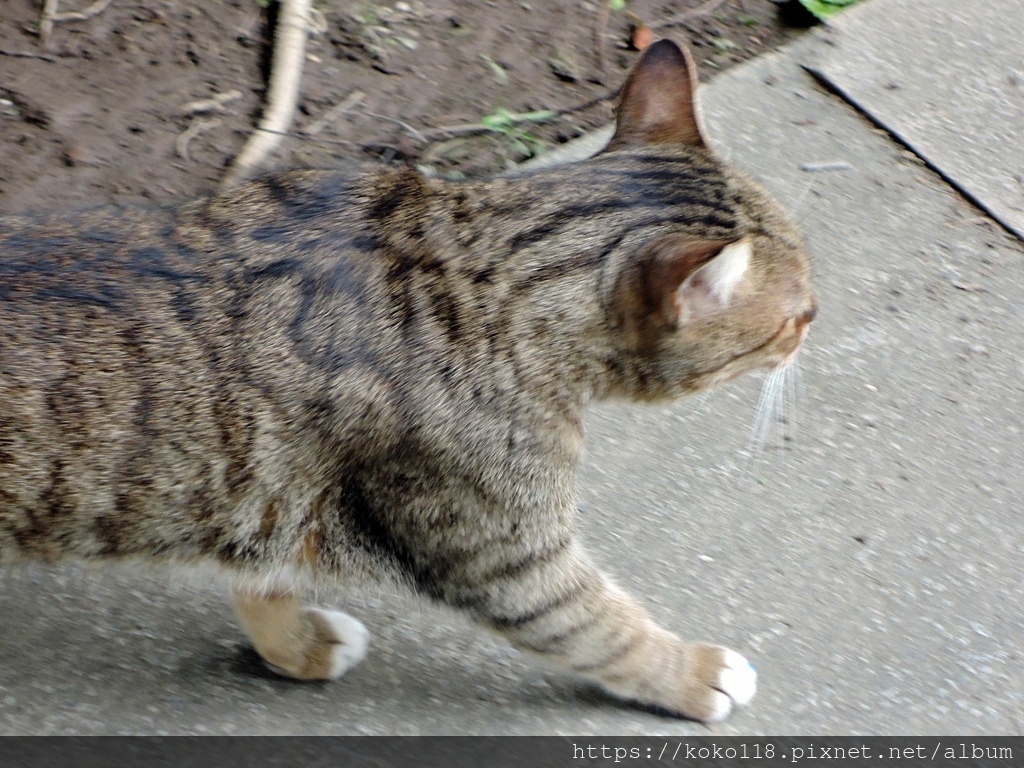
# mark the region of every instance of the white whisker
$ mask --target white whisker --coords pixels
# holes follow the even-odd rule
[[[709,403],[713,395],[721,388],[717,385],[714,384],[702,390],[695,396],[696,404],[693,410],[696,415],[703,415],[707,413]]]
[[[795,439],[796,425],[795,418],[802,395],[802,373],[796,356],[789,364],[773,368],[765,377],[756,409],[741,468],[742,473],[756,472],[762,461],[765,449],[782,450]]]
[[[801,394],[799,384],[800,376],[799,353],[787,367],[786,375],[787,393],[787,397],[789,401],[789,414],[787,423],[789,427],[789,434],[791,439],[795,439],[797,435],[797,415],[801,398]]]
[[[788,435],[788,415],[786,411],[786,382],[788,366],[779,366],[778,371],[778,380],[775,395],[776,403],[773,424],[776,430],[775,437],[771,442],[770,447],[780,449],[784,448],[786,439]]]
[[[778,392],[780,383],[781,369],[776,367],[765,378],[755,413],[751,433],[748,439],[746,454],[742,469],[746,473],[752,461],[755,468],[760,464],[763,450],[771,431],[775,413],[778,408]]]
[[[798,402],[804,402],[806,399],[803,381],[803,373],[802,366],[800,362],[801,357],[799,354],[794,360],[794,373],[796,397]]]
[[[814,178],[808,182],[799,199],[791,208],[795,217],[800,218],[804,212],[802,207],[809,193],[814,185],[815,181]]]
[[[797,357],[794,357],[782,375],[785,393],[785,406],[782,410],[785,416],[785,433],[783,437],[787,443],[797,438]]]

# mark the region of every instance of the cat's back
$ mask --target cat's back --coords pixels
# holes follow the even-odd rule
[[[216,511],[263,504],[281,488],[315,486],[300,481],[319,433],[310,427],[334,381],[357,381],[364,350],[372,301],[365,287],[373,262],[369,249],[359,246],[343,176],[324,174],[283,174],[250,185],[235,195],[192,202],[177,208],[94,208],[86,210],[0,217],[0,554],[11,551],[1,541],[11,536],[17,549],[54,554],[72,550],[85,555],[159,550],[188,538],[204,549],[232,529]]]
[[[325,172],[281,174],[261,180],[230,196],[192,201],[178,207],[99,207],[80,210],[0,216],[0,317],[4,317],[5,352],[0,352],[0,370],[10,374],[13,349],[34,346],[56,349],[80,344],[109,352],[119,345],[159,347],[159,355],[172,355],[190,342],[207,345],[207,356],[214,361],[229,352],[244,353],[246,338],[314,300],[326,288],[350,301],[349,313],[368,303],[366,273],[372,263],[347,210],[348,177]]]

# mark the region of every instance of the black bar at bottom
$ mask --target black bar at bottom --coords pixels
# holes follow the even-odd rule
[[[905,768],[909,766],[1024,767],[1024,737],[704,737],[175,737],[11,737],[0,739],[0,767],[5,768],[179,768],[283,767],[308,768],[544,768],[551,766],[608,766],[641,768],[699,766],[718,768],[768,768],[774,766]]]

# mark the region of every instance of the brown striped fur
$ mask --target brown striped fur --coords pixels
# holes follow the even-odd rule
[[[349,616],[302,606],[302,589],[313,578],[386,567],[400,573],[427,595],[467,611],[523,649],[600,684],[616,695],[688,717],[714,720],[753,695],[753,675],[741,657],[716,646],[688,643],[654,625],[643,608],[593,567],[574,539],[574,472],[581,452],[583,407],[592,399],[616,396],[644,400],[673,398],[793,356],[814,313],[807,258],[797,230],[760,186],[719,160],[705,144],[694,103],[692,63],[673,43],[660,42],[647,51],[625,87],[616,140],[594,160],[518,177],[454,183],[429,179],[410,169],[371,169],[353,176],[314,171],[273,174],[222,196],[162,210],[98,209],[0,219],[0,557],[158,558],[179,562],[216,561],[236,575],[238,616],[267,662],[292,677],[335,677],[360,660],[366,632]]]

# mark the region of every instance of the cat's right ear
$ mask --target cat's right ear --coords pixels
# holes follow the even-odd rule
[[[698,78],[695,64],[689,52],[671,40],[663,39],[646,48],[637,62],[623,87],[617,112],[617,127],[609,147],[643,144],[682,144],[696,147],[709,148],[702,125],[696,91]]]

